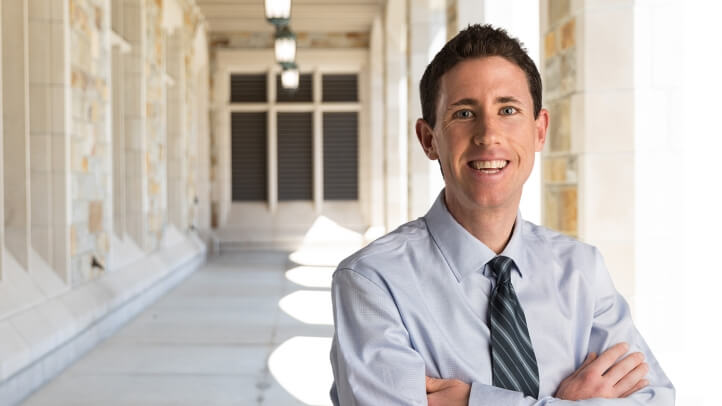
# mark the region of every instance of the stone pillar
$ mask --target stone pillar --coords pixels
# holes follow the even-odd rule
[[[124,60],[125,84],[125,97],[124,104],[126,137],[125,141],[126,155],[126,229],[129,236],[142,248],[147,247],[147,222],[146,215],[148,208],[146,149],[146,80],[145,69],[146,49],[145,40],[146,24],[144,2],[140,0],[125,0],[123,7],[123,30],[122,34],[131,46],[131,50]]]
[[[443,186],[443,181],[437,161],[432,161],[427,158],[417,139],[415,132],[415,121],[422,116],[419,92],[419,83],[426,67],[446,41],[446,0],[425,0],[414,2],[413,7],[409,7],[409,38],[408,67],[409,71],[408,86],[408,149],[409,197],[408,218],[412,219],[422,216],[426,213]]]
[[[4,187],[5,185],[3,173],[4,160],[3,149],[4,140],[3,113],[3,77],[2,73],[3,67],[2,51],[3,47],[2,39],[0,37],[0,225],[5,225],[4,224]],[[0,250],[0,282],[3,280],[5,267],[4,263],[5,253],[4,255],[5,239],[5,226],[0,226],[0,247],[3,247]],[[3,22],[2,15],[2,4],[0,1],[0,34],[2,31]]]
[[[370,37],[369,51],[370,55],[369,70],[369,84],[370,92],[367,105],[369,121],[368,160],[367,164],[368,171],[366,176],[371,179],[368,196],[368,221],[371,231],[370,239],[385,232],[384,163],[385,159],[384,148],[384,120],[385,102],[384,95],[385,91],[384,82],[384,32],[382,20],[378,17],[373,21]]]
[[[186,213],[187,199],[185,195],[185,178],[184,174],[187,166],[184,158],[186,154],[186,134],[187,124],[185,112],[185,72],[182,51],[182,32],[177,31],[168,37],[167,58],[167,71],[175,83],[167,91],[167,127],[168,157],[167,166],[168,216],[169,222],[175,225],[178,229],[182,230],[186,228],[187,218]]]
[[[29,39],[28,43],[29,89],[29,119],[31,207],[31,238],[33,250],[46,262],[50,264],[53,260],[52,237],[53,190],[51,173],[52,167],[51,159],[53,146],[51,140],[52,108],[64,109],[64,105],[53,106],[52,102],[51,67],[63,71],[51,59],[51,49],[65,46],[62,42],[56,43],[51,33],[51,27],[59,23],[62,28],[62,20],[58,23],[50,20],[50,7],[39,7],[35,2],[28,10],[28,29]],[[59,127],[60,138],[64,129]],[[53,71],[55,79],[59,75]]]
[[[94,278],[107,268],[107,259],[110,248],[110,237],[109,232],[112,228],[112,141],[110,135],[110,121],[112,117],[110,107],[110,65],[109,8],[103,0],[78,0],[70,2],[69,17],[69,65],[71,80],[72,118],[68,124],[70,131],[70,142],[71,214],[71,271],[73,284],[84,283]]]
[[[579,2],[543,0],[541,10],[541,31],[544,36],[544,55],[542,67],[545,103],[551,114],[550,129],[543,159],[544,224],[598,246],[603,254],[611,274],[622,294],[631,301],[634,292],[635,234],[635,138],[634,115],[634,49],[630,42],[634,32],[634,3],[600,5],[590,1]]]
[[[124,27],[123,3],[119,1],[111,2],[112,29],[118,43],[112,48],[111,63],[112,91],[112,113],[113,183],[113,230],[116,237],[122,239],[126,232],[126,215],[127,211],[126,204],[126,149],[125,96],[125,59],[130,51],[130,47],[123,37]]]
[[[153,1],[146,2],[142,16],[145,21],[145,58],[143,62],[145,74],[144,83],[146,93],[145,104],[141,107],[145,109],[146,141],[146,150],[142,161],[147,179],[147,188],[146,192],[148,205],[145,220],[147,226],[145,247],[148,251],[156,248],[162,236],[163,229],[167,219],[167,209],[165,204],[166,166],[166,121],[165,117],[166,89],[165,54],[165,33],[162,27],[162,3]]]
[[[406,2],[401,0],[389,0],[386,5],[385,22],[385,104],[386,108],[385,125],[385,150],[386,210],[386,229],[390,230],[407,221],[408,217],[408,180],[407,159],[408,151],[407,100],[407,65],[406,61],[407,49],[407,29]]]
[[[4,182],[5,189],[13,191],[4,195],[4,223],[6,242],[8,250],[22,267],[29,269],[30,246],[30,211],[29,100],[28,34],[28,5],[26,0],[3,1],[2,25],[3,53],[3,86]]]

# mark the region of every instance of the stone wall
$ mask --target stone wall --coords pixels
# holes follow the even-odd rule
[[[107,2],[102,0],[69,0],[70,33],[70,43],[72,126],[70,151],[71,157],[71,193],[72,211],[70,235],[71,279],[76,285],[94,278],[104,268],[109,250],[109,238],[108,233],[111,228],[111,162],[109,124],[109,67],[110,59],[108,35]],[[101,266],[92,266],[93,262]]]
[[[167,220],[166,187],[166,173],[165,92],[166,81],[165,68],[165,34],[162,27],[162,0],[146,1],[145,20],[145,58],[146,110],[146,142],[145,171],[148,177],[147,186],[148,199],[146,249],[155,249],[162,235],[163,227]]]
[[[184,119],[187,137],[185,143],[184,159],[185,173],[185,203],[186,213],[182,213],[185,217],[185,225],[196,225],[198,192],[197,191],[198,173],[197,169],[199,160],[198,154],[199,118],[197,94],[199,90],[197,85],[196,74],[193,64],[195,57],[195,47],[185,47],[183,54],[184,72],[186,81],[184,99],[185,104]],[[193,13],[189,7],[184,12],[183,36],[185,44],[193,44],[200,21],[197,14]]]
[[[569,0],[548,1],[547,14],[547,26],[543,33],[542,70],[544,89],[544,105],[549,110],[551,118],[547,142],[544,150],[542,175],[543,181],[543,222],[546,226],[574,236],[578,236],[578,208],[577,155],[572,148],[571,126],[572,98],[576,91],[577,59],[576,34],[576,18],[570,13]]]

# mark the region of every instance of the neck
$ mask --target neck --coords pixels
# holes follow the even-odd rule
[[[485,208],[483,209],[469,210],[458,205],[445,198],[446,206],[453,218],[472,235],[483,243],[497,254],[501,253],[507,245],[512,233],[517,214],[518,204],[514,207],[502,207],[489,209]]]

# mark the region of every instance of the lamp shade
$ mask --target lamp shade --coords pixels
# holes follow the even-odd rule
[[[298,88],[299,82],[299,72],[296,64],[291,62],[292,63],[283,63],[281,64],[283,68],[281,75],[281,82],[284,89],[290,90],[294,90]]]
[[[291,0],[265,0],[265,11],[266,19],[271,23],[277,26],[287,25],[290,18],[291,4]]]
[[[284,26],[276,30],[275,39],[275,54],[277,62],[282,63],[294,62],[296,53],[296,35],[290,30],[288,26]]]

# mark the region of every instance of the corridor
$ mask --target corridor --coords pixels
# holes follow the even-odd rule
[[[289,252],[256,250],[230,253],[208,258],[208,262],[111,337],[68,368],[61,375],[29,397],[22,406],[143,405],[265,405],[284,406],[327,403],[331,379],[328,351],[332,334],[330,300],[328,288],[333,267],[328,266],[331,259],[312,266],[300,266],[289,259]]]

